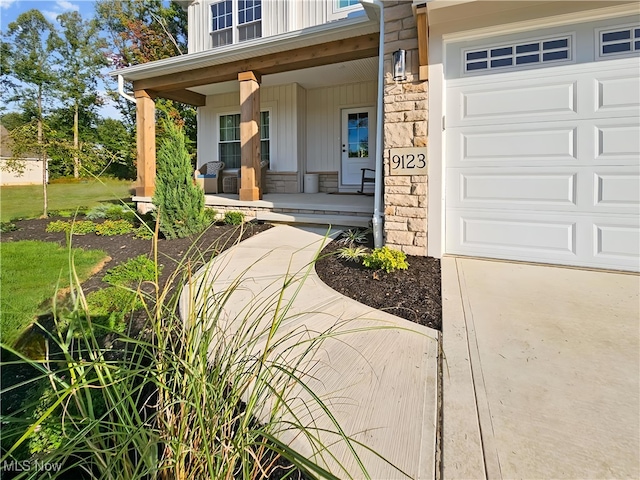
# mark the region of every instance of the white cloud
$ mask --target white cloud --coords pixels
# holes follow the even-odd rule
[[[66,0],[57,0],[56,3],[58,7],[59,8],[64,11],[73,10],[78,12],[80,8],[79,5],[74,4]]]
[[[0,9],[6,9],[10,7],[16,0],[0,0]]]
[[[50,10],[41,10],[41,11],[45,18],[51,22],[55,22],[58,17],[59,14],[60,16],[60,12],[53,12]]]
[[[57,16],[61,13],[47,10],[42,10],[41,12],[49,21],[54,22],[57,20]]]

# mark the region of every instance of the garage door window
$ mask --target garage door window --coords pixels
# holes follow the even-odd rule
[[[627,26],[629,27],[604,30],[599,30],[600,57],[606,57],[640,51],[640,26]]]
[[[513,44],[464,51],[464,72],[469,73],[533,65],[567,61],[571,60],[571,36],[565,36],[556,38],[536,40]]]

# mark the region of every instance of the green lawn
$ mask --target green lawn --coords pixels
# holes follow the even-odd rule
[[[43,302],[54,297],[57,288],[69,287],[69,250],[54,243],[35,241],[21,241],[19,242],[3,242],[0,247],[0,337],[3,343],[12,344],[32,321],[35,315],[41,313],[40,308]],[[107,256],[105,252],[95,250],[89,251],[72,249],[76,272],[81,281],[87,278],[92,270]]]
[[[81,183],[61,184],[52,184],[48,185],[49,210],[73,210],[78,207],[91,207],[103,202],[122,199],[127,201],[131,195],[128,191],[133,182],[111,179],[99,181],[91,179]],[[0,221],[5,222],[17,218],[32,218],[42,215],[43,192],[41,186],[3,186],[0,190]]]

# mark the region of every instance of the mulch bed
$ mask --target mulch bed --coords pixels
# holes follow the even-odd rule
[[[440,260],[431,257],[407,256],[408,269],[387,273],[383,271],[374,271],[363,266],[359,263],[347,261],[330,254],[343,246],[334,240],[322,250],[321,258],[316,264],[316,270],[321,279],[329,286],[344,295],[371,307],[382,310],[410,321],[436,329],[441,331],[442,315]],[[368,243],[363,245],[373,248],[373,241],[369,235]]]
[[[383,310],[416,323],[440,330],[442,313],[441,301],[440,260],[429,257],[408,256],[409,269],[390,273],[370,270],[357,263],[339,259],[336,255],[329,255],[342,246],[336,242],[332,242],[325,247],[315,269],[321,279],[334,290],[371,307]],[[172,240],[158,239],[158,260],[163,267],[160,283],[161,288],[187,255],[194,261],[194,268],[231,246],[238,237],[239,227],[227,225],[212,225],[202,235]],[[108,269],[138,255],[152,253],[152,240],[136,239],[133,234],[117,236],[88,235],[73,235],[73,246],[85,249],[99,249],[105,251],[110,258],[102,271],[87,280],[82,286],[85,293],[109,286],[101,280],[104,272]],[[66,235],[62,233],[49,233],[44,230],[53,219],[34,219],[14,222],[18,230],[2,234],[0,241],[36,240],[54,242],[66,246]],[[249,222],[244,228],[242,238],[245,239],[268,229],[272,225]],[[371,248],[374,240],[369,236],[367,245]]]

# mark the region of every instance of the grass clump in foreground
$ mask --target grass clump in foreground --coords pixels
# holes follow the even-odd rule
[[[243,289],[243,277],[237,278],[226,290],[214,291],[211,286],[216,267],[194,276],[187,263],[178,272],[185,287],[179,308],[177,295],[169,296],[166,288],[157,287],[147,311],[149,334],[143,338],[121,337],[123,352],[106,351],[91,331],[82,331],[79,339],[72,331],[50,335],[51,357],[36,362],[12,352],[40,372],[33,384],[44,382],[48,386],[41,396],[24,406],[23,412],[43,412],[37,418],[31,413],[26,424],[20,411],[4,419],[4,437],[13,443],[4,445],[2,462],[17,458],[32,438],[37,438],[40,463],[65,465],[56,475],[85,473],[90,478],[129,479],[205,479],[301,478],[297,474],[328,479],[349,478],[345,469],[334,475],[280,441],[281,436],[304,438],[315,456],[342,466],[322,442],[320,435],[333,432],[331,443],[344,441],[363,471],[357,478],[369,478],[353,446],[363,446],[345,435],[324,402],[306,384],[318,359],[313,357],[327,337],[337,335],[335,328],[316,333],[304,328],[281,331],[280,325],[292,316],[290,308],[312,266],[283,279],[279,291],[256,302],[249,302],[230,319],[224,308],[237,300],[234,293]],[[317,430],[309,416],[329,418],[329,426]],[[83,294],[77,291],[77,309],[70,315],[83,315]],[[37,435],[44,427],[51,432],[51,442]],[[24,472],[21,478],[37,478],[36,472]],[[57,441],[63,430],[64,442]]]
[[[54,243],[35,241],[20,241],[18,242],[4,242],[0,251],[0,283],[3,287],[0,291],[0,333],[3,344],[11,345],[39,312],[40,306],[55,295],[57,290],[70,286],[70,264],[73,263],[73,274],[78,276],[76,281],[82,281],[89,277],[92,271],[107,257],[103,251],[84,251],[80,249],[72,249],[70,258],[69,250]]]

